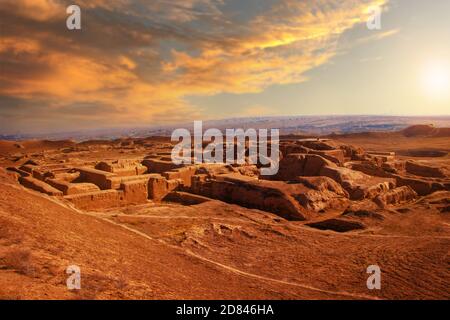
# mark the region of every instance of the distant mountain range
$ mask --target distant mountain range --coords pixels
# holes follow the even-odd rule
[[[437,127],[450,127],[450,116],[374,116],[362,115],[360,116],[284,116],[262,117],[234,118],[219,120],[211,120],[203,122],[203,129],[216,128],[223,130],[229,128],[239,128],[246,129],[250,128],[259,129],[268,129],[275,128],[280,129],[281,135],[292,134],[325,135],[334,133],[338,134],[349,133],[367,132],[388,131],[398,131],[417,124],[432,124]],[[96,139],[113,139],[125,137],[139,138],[151,136],[170,136],[174,129],[179,128],[185,128],[192,131],[193,126],[193,122],[188,122],[175,125],[157,126],[152,126],[136,128],[119,128],[88,130],[76,132],[66,132],[43,134],[22,134],[0,135],[0,140],[13,140],[46,139],[51,140],[72,139],[78,141],[82,141]]]

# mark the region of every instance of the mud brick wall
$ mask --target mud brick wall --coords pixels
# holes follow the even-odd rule
[[[148,180],[133,181],[123,182],[121,185],[121,190],[123,190],[124,197],[124,201],[128,204],[137,204],[146,203],[148,199]]]
[[[172,191],[176,190],[180,184],[179,180],[168,180],[161,176],[154,176],[149,179],[148,184],[148,196],[150,200],[156,201],[160,201]]]
[[[190,187],[192,178],[195,174],[197,170],[198,169],[194,166],[188,166],[190,167],[186,167],[177,169],[167,172],[166,172],[162,175],[168,180],[175,180],[180,179],[184,187]]]
[[[65,196],[64,198],[69,201],[73,203],[77,208],[84,210],[92,210],[116,207],[120,206],[121,202],[123,201],[124,197],[123,191],[113,190],[106,190],[97,192],[82,194]]]
[[[64,194],[61,191],[44,182],[34,178],[30,177],[19,177],[19,182],[24,186],[33,190],[37,191],[53,196],[61,196]]]
[[[147,160],[143,160],[142,164],[148,168],[148,172],[151,173],[159,173],[161,174],[165,172],[170,171],[174,169],[180,168],[183,166],[174,164],[172,161],[165,161],[157,159],[145,159]]]
[[[107,179],[109,179],[116,176],[115,174],[106,172],[99,170],[88,168],[77,168],[76,170],[80,172],[80,176],[79,181],[84,182],[92,183],[98,186],[101,190],[105,190],[110,189],[110,184]]]

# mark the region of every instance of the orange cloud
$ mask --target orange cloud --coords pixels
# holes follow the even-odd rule
[[[0,19],[5,19],[5,33],[0,41],[0,55],[2,71],[0,78],[0,96],[30,101],[47,99],[50,107],[45,117],[52,117],[51,106],[64,110],[64,106],[90,103],[93,107],[92,114],[84,113],[83,118],[105,116],[105,106],[111,110],[110,123],[142,124],[146,123],[183,120],[194,116],[211,117],[207,110],[200,110],[185,102],[185,97],[193,95],[212,95],[223,92],[234,93],[260,92],[272,84],[286,84],[305,81],[304,72],[327,62],[335,53],[335,46],[339,35],[367,17],[367,6],[385,3],[379,0],[332,0],[310,1],[280,0],[265,12],[244,22],[237,22],[225,14],[223,0],[156,1],[131,0],[109,1],[77,1],[82,9],[83,29],[77,33],[65,30],[66,7],[70,1],[42,0],[4,0],[0,8]],[[95,105],[101,106],[102,113],[96,113]],[[59,113],[53,116],[58,120]]]

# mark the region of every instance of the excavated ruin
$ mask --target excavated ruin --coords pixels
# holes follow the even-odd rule
[[[55,163],[49,158],[29,159],[19,166],[8,168],[18,174],[19,182],[26,187],[45,194],[65,200],[82,210],[98,210],[154,202],[171,201],[187,204],[200,203],[214,199],[248,208],[274,213],[284,219],[305,221],[320,217],[327,209],[343,213],[343,218],[324,220],[310,224],[311,227],[334,230],[340,232],[365,228],[364,224],[348,220],[349,216],[354,218],[359,213],[348,215],[348,208],[356,203],[369,201],[371,206],[382,208],[408,203],[437,191],[450,189],[449,173],[445,169],[419,161],[397,159],[395,152],[368,151],[328,139],[282,139],[280,145],[280,161],[278,174],[271,176],[261,176],[261,164],[205,164],[183,165],[174,164],[170,156],[171,144],[162,145],[158,151],[146,156],[126,159],[103,159],[99,161],[89,161],[71,160]],[[81,150],[79,145],[66,152],[73,153]],[[117,148],[128,147],[129,143],[124,147],[122,140]],[[132,148],[138,148],[135,143]]]

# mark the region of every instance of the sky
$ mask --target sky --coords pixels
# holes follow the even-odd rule
[[[288,115],[449,115],[450,94],[450,0],[206,0],[0,0],[0,134],[39,133],[114,127],[139,127],[170,124],[179,122],[253,116]],[[81,30],[68,30],[66,26],[66,7],[76,3],[81,9]],[[367,22],[375,5],[382,8],[381,29],[369,30]]]

